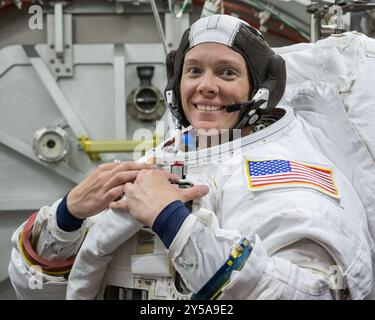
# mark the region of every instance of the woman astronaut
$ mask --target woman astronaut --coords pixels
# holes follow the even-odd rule
[[[148,298],[176,298],[170,291],[168,260],[196,299],[328,299],[343,298],[362,299],[370,292],[372,285],[371,242],[361,201],[346,178],[311,141],[312,127],[288,107],[277,106],[284,92],[286,75],[284,61],[270,49],[259,32],[238,18],[224,15],[213,15],[199,20],[186,31],[177,50],[167,56],[168,83],[165,93],[172,113],[178,123],[186,128],[186,134],[196,135],[197,144],[202,138],[214,140],[215,131],[239,129],[241,137],[231,141],[182,153],[188,170],[187,179],[195,184],[189,189],[175,188],[176,175],[139,163],[106,164],[100,167],[66,196],[50,207],[44,207],[17,230],[12,239],[14,248],[9,269],[11,279],[19,298],[64,298],[68,286],[67,299],[105,298],[109,288],[140,289],[143,279],[157,279],[155,286],[148,288]],[[143,226],[151,227],[157,236],[153,251],[146,256],[136,252],[137,231]],[[143,159],[162,152],[168,155],[172,143],[179,145],[178,137],[163,144]],[[41,290],[29,287],[37,275],[42,278]],[[192,212],[183,204],[194,199]],[[33,270],[32,265],[40,265],[43,272]],[[124,192],[126,197],[119,201],[115,201]],[[106,214],[95,215],[108,207]],[[83,242],[86,228],[90,231]],[[79,251],[74,263],[72,257]]]

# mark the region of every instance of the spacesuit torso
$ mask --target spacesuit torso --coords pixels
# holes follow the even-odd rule
[[[98,297],[129,299],[138,297],[157,299],[189,298],[189,289],[197,290],[208,281],[225,260],[231,247],[244,236],[256,235],[256,241],[250,257],[242,270],[236,273],[231,282],[223,292],[223,298],[248,299],[258,298],[275,299],[328,299],[333,297],[329,283],[339,269],[352,298],[357,299],[367,295],[372,285],[371,268],[371,252],[372,240],[369,236],[364,209],[357,195],[345,177],[313,144],[309,137],[315,130],[300,117],[295,115],[292,109],[285,107],[286,113],[282,118],[270,126],[244,137],[241,142],[231,142],[229,146],[221,145],[196,153],[192,151],[184,156],[188,171],[187,179],[196,184],[207,184],[211,192],[194,205],[193,213],[182,226],[168,252],[157,238],[151,240],[146,231],[138,233],[116,249],[103,278],[94,277],[95,273],[85,273],[86,281],[81,278],[87,268],[87,261],[78,259],[70,277],[68,293],[68,298],[83,298],[88,291],[92,296],[93,282],[104,281],[97,287]],[[316,184],[303,181],[283,184],[275,183],[252,188],[247,168],[250,161],[268,161],[285,160],[323,168],[332,168],[332,180],[335,190],[330,192]],[[175,284],[175,268],[188,286]],[[102,239],[97,238],[87,244],[103,246]],[[111,231],[121,237],[121,227]],[[88,249],[84,242],[81,250]]]

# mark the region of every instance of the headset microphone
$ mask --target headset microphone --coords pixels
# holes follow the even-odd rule
[[[229,113],[236,112],[236,111],[243,110],[245,108],[250,108],[254,105],[254,101],[253,100],[245,102],[233,104],[231,105],[225,106],[226,111]]]
[[[265,88],[260,88],[257,92],[252,100],[246,102],[238,103],[226,106],[225,108],[228,113],[240,111],[240,120],[235,129],[241,129],[247,125],[251,125],[257,122],[261,117],[262,111],[266,110],[267,108],[269,96],[269,90]]]

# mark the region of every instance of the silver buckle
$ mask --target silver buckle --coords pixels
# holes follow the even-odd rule
[[[105,290],[103,295],[103,299],[106,300],[148,300],[148,294],[147,290],[137,289],[127,288],[109,285],[108,285]]]

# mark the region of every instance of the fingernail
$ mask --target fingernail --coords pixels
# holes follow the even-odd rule
[[[202,188],[201,189],[203,194],[205,194],[209,193],[209,188],[206,186],[202,186]]]

